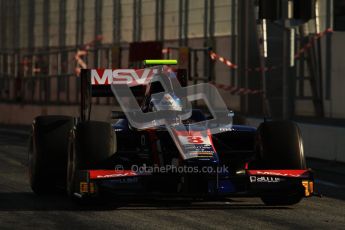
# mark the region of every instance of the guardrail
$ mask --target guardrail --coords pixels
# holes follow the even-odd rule
[[[22,78],[6,77],[0,77],[0,103],[13,103],[43,105],[78,105],[80,102],[80,78],[72,74],[61,74],[63,75],[47,76],[34,76]],[[112,105],[116,104],[115,98],[93,98],[93,103],[103,105]]]
[[[42,104],[76,104],[79,102],[80,94],[79,78],[72,74],[62,74],[60,75],[41,76],[19,77],[12,77],[8,76],[4,77],[0,77],[0,98],[1,102],[12,103],[19,103]]]
[[[31,52],[19,51],[15,52],[5,51],[0,51],[0,102],[7,103],[39,104],[62,105],[69,105],[78,104],[80,99],[80,80],[75,71],[78,66],[76,55],[77,51],[83,48],[63,48],[65,49],[48,50],[50,51],[40,50]],[[113,45],[103,45],[92,48],[88,48],[87,53],[83,58],[88,68],[95,68],[99,66],[106,68],[117,68],[128,65],[128,63],[123,63],[124,57],[127,55],[128,47],[118,47],[115,50]],[[113,102],[112,98],[96,98],[94,102],[97,104],[109,104]]]

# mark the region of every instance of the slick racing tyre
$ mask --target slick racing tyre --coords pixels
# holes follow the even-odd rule
[[[37,116],[33,122],[32,127],[32,131],[29,143],[28,157],[29,159],[29,175],[30,185],[33,191],[37,194],[44,194],[56,192],[59,187],[63,189],[66,185],[67,152],[68,154],[68,138],[70,130],[74,127],[74,118],[67,116]]]
[[[257,159],[250,164],[250,169],[287,169],[291,170],[298,169],[306,169],[306,165],[301,134],[299,128],[295,123],[287,121],[271,121],[269,122],[265,122],[260,125],[257,131],[257,141],[256,145],[257,151]],[[268,205],[292,205],[297,203],[303,198],[303,189],[296,188],[289,191],[272,195],[274,196],[265,196],[261,197],[263,202]]]
[[[79,189],[78,174],[79,170],[85,170],[98,169],[106,167],[107,160],[116,152],[116,135],[110,124],[106,122],[92,121],[85,121],[77,124],[70,134],[70,138],[68,155],[67,178],[67,193],[71,198],[76,193],[80,193]]]

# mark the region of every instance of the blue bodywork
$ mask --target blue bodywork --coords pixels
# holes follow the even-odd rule
[[[218,172],[210,177],[207,181],[208,191],[207,191],[209,195],[224,195],[239,192],[239,190],[236,185],[232,180],[229,172],[224,172],[220,173]],[[219,162],[218,154],[213,158],[197,158],[186,161],[185,163],[189,165],[206,166],[204,165],[215,167],[215,168],[220,165],[220,160]],[[127,119],[119,119],[116,123],[112,124],[113,129],[117,132],[121,132],[128,133],[135,132],[135,128],[130,128],[130,126]],[[254,133],[256,132],[256,128],[250,126],[242,125],[232,125],[229,132],[241,133],[245,132]],[[156,128],[163,131],[165,129],[164,125]]]

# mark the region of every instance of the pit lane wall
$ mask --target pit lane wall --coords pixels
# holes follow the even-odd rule
[[[341,162],[345,162],[345,127],[339,127],[322,125],[299,123],[298,124],[301,130],[304,142],[305,153],[307,157],[311,157],[321,159]],[[62,115],[79,116],[79,106],[53,106],[31,105],[5,104],[0,103],[0,124],[6,124],[27,125],[31,123],[35,116],[40,115]],[[107,105],[93,105],[93,111],[91,115],[91,119],[96,120],[102,120],[111,121],[110,116],[110,110],[118,110],[118,108],[114,106],[113,108]],[[256,127],[263,121],[259,119],[247,118],[247,124]]]

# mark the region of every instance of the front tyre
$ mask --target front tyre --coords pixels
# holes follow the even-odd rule
[[[269,122],[265,122],[260,125],[257,131],[257,141],[256,145],[257,149],[257,159],[250,164],[250,169],[285,169],[289,170],[302,169],[306,169],[306,164],[303,147],[302,137],[299,128],[295,123],[288,121],[271,121]],[[282,191],[275,194],[267,195],[261,197],[262,201],[267,205],[293,205],[299,203],[305,194],[302,188],[295,187],[288,191]]]

